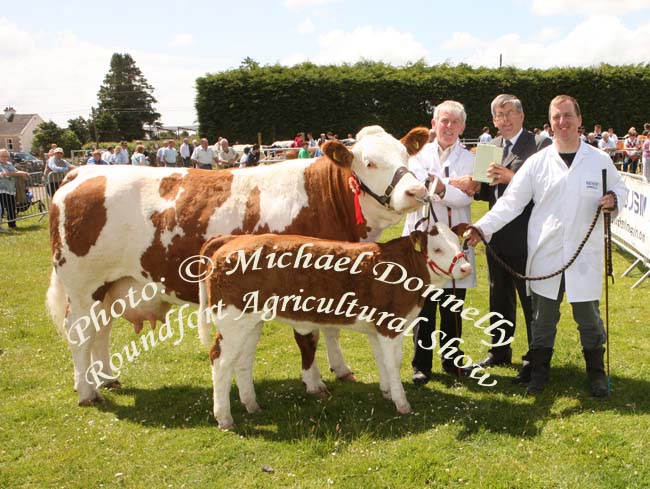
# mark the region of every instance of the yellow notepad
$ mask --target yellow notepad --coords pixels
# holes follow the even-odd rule
[[[475,157],[472,180],[487,183],[492,183],[492,179],[487,177],[486,173],[488,166],[492,163],[501,163],[503,155],[503,148],[498,146],[479,143],[477,146]]]

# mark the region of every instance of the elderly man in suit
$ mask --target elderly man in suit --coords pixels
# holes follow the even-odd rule
[[[541,136],[537,136],[523,128],[524,114],[522,103],[516,96],[502,93],[491,102],[491,110],[494,125],[499,129],[500,135],[490,143],[504,148],[502,163],[493,163],[488,169],[488,176],[494,180],[491,185],[483,183],[475,195],[475,199],[488,201],[490,209],[504,193],[514,175],[531,155],[552,143],[551,139]],[[513,325],[503,324],[493,332],[493,344],[497,343],[502,346],[493,346],[484,360],[478,364],[484,367],[508,364],[512,362],[512,350],[510,344],[503,345],[514,336],[516,321],[516,297],[518,293],[525,319],[528,343],[531,339],[531,329],[532,313],[531,298],[527,294],[525,282],[510,275],[491,255],[487,253],[490,287],[490,311],[499,313]],[[527,257],[527,227],[533,205],[531,201],[519,216],[491,237],[490,245],[499,257],[519,273],[525,274]],[[512,381],[516,383],[528,382],[530,378],[530,366],[527,353],[523,358],[523,369]],[[500,318],[491,318],[495,323]]]

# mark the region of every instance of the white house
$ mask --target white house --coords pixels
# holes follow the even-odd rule
[[[0,118],[0,146],[12,151],[21,152],[30,152],[32,148],[32,144],[34,133],[38,125],[44,121],[38,114],[17,114],[15,110],[11,106],[4,109],[4,116]]]

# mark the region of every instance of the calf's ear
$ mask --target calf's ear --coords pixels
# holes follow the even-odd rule
[[[421,252],[427,249],[427,236],[425,232],[419,231],[413,231],[410,235],[410,240],[416,252]]]
[[[451,229],[454,233],[460,237],[462,237],[465,232],[470,225],[471,224],[465,223],[459,223],[451,228]]]
[[[408,132],[401,140],[407,151],[410,156],[416,155],[429,140],[429,130],[425,127],[416,127]]]
[[[322,150],[325,155],[336,164],[344,168],[351,168],[352,162],[354,158],[353,154],[339,141],[328,141],[323,146]]]

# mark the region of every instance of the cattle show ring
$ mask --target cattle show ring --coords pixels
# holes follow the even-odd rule
[[[391,135],[376,125],[361,128],[352,147],[335,140],[324,143],[322,156],[244,168],[215,170],[83,165],[68,172],[41,215],[21,220],[18,231],[0,236],[2,264],[0,350],[0,487],[66,488],[71,487],[242,487],[436,487],[515,488],[650,487],[650,365],[648,347],[650,236],[650,185],[637,175],[623,174],[628,196],[611,223],[611,269],[601,304],[609,332],[606,397],[591,396],[578,333],[569,304],[563,302],[549,384],[543,392],[529,396],[524,385],[512,383],[528,347],[522,330],[514,337],[512,365],[479,366],[489,347],[500,346],[494,323],[507,320],[490,310],[485,245],[477,245],[472,260],[462,238],[470,222],[452,227],[427,210],[426,225],[403,235],[405,215],[430,205],[438,197],[408,170],[408,162],[428,143],[429,129],[417,127],[402,135]],[[432,336],[433,372],[426,386],[412,383],[413,334],[424,320],[418,314],[427,299],[461,314],[464,328],[455,338],[439,330]],[[445,282],[466,279],[474,269],[479,283],[463,300],[442,295]],[[473,223],[488,211],[487,202],[475,201],[471,207]],[[438,358],[452,358],[459,375],[441,369]]]

